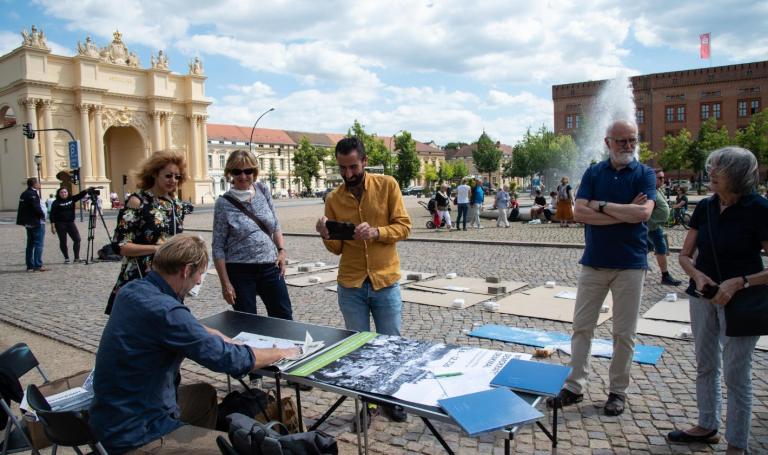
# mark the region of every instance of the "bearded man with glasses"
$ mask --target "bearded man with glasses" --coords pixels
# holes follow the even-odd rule
[[[622,120],[613,122],[607,130],[604,141],[609,155],[608,159],[589,167],[583,175],[576,199],[574,219],[585,225],[585,249],[581,260],[582,268],[579,276],[573,323],[571,372],[558,396],[548,400],[548,406],[567,406],[583,401],[583,389],[587,381],[592,339],[606,294],[611,290],[613,303],[613,354],[609,371],[609,395],[604,407],[604,414],[614,416],[622,414],[626,403],[626,390],[629,385],[631,364],[634,352],[634,342],[644,279],[648,267],[647,254],[648,221],[653,210],[656,196],[655,171],[636,160],[638,131],[635,122]]]

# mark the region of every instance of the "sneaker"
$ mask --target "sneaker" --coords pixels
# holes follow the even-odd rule
[[[27,268],[26,271],[29,272],[33,272],[36,271],[32,268]]]
[[[578,394],[574,393],[569,390],[564,388],[560,391],[556,397],[547,399],[547,407],[551,409],[556,407],[560,408],[578,403],[583,401],[583,394]]]
[[[624,412],[625,408],[626,398],[620,395],[613,393],[609,393],[608,398],[604,406],[604,414],[610,416],[616,416],[620,415]]]
[[[665,285],[678,286],[683,282],[680,280],[676,279],[670,275],[664,275],[666,276],[662,276],[661,283],[661,284]]]
[[[367,419],[366,424],[367,422],[367,428],[370,428],[373,418],[380,414],[379,407],[370,407],[366,404],[360,412],[359,419],[362,423],[364,414],[362,413],[367,413]],[[353,420],[352,425],[352,432],[358,432],[357,425],[358,420]]]
[[[64,264],[68,264],[70,263],[70,259],[69,258],[65,258],[64,260]]]
[[[403,407],[398,405],[392,406],[382,406],[384,412],[391,421],[398,422],[405,422],[408,420],[408,416]]]
[[[34,271],[39,272],[45,272],[50,270],[50,269],[43,267],[38,268],[34,269]]]

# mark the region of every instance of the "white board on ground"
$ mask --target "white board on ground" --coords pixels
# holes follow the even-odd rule
[[[332,282],[337,280],[337,270],[328,271],[317,273],[313,273],[285,279],[287,285],[301,287],[311,286],[324,283]],[[319,281],[313,281],[312,278],[319,278]]]
[[[637,326],[637,333],[639,334],[656,336],[677,339],[687,339],[680,335],[685,331],[690,332],[690,324],[686,324],[677,322],[672,322],[639,318]]]
[[[434,289],[429,290],[423,289],[402,288],[401,291],[401,300],[405,302],[435,306],[451,308],[454,308],[454,300],[461,299],[465,302],[460,308],[467,308],[490,298],[486,295],[473,294],[451,291],[445,291]]]
[[[498,300],[499,306],[499,312],[514,315],[573,323],[575,300],[555,297],[561,292],[576,292],[576,288],[559,286],[549,288],[542,286],[511,295]],[[599,315],[597,324],[599,325],[612,318],[612,298],[609,291],[603,304],[608,306],[608,311]]]
[[[285,275],[290,276],[302,274],[314,273],[320,271],[337,269],[339,265],[327,265],[320,267],[314,266],[315,262],[303,262],[301,263],[287,266]],[[299,268],[305,266],[309,267],[309,271],[300,271]]]
[[[759,350],[768,351],[768,336],[763,336],[759,338],[757,345],[757,349]]]
[[[689,301],[687,300],[678,300],[673,302],[664,300],[660,301],[652,306],[643,316],[643,318],[677,322],[690,323],[690,318]]]
[[[516,281],[502,281],[498,283],[488,283],[484,278],[472,277],[458,277],[453,279],[444,279],[446,278],[418,282],[416,286],[445,290],[454,290],[462,292],[466,292],[487,295],[497,295],[488,293],[488,287],[506,287],[506,294],[521,288],[525,287],[528,283]]]

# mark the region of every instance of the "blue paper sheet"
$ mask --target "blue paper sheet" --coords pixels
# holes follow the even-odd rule
[[[513,392],[505,388],[499,388],[455,397],[438,400],[439,405],[459,424],[469,436],[473,436],[507,427],[520,425],[537,420],[543,417],[542,413],[537,410]]]
[[[489,324],[473,330],[469,335],[471,336],[496,340],[537,347],[553,346],[570,354],[570,335],[559,332],[550,332]],[[642,364],[656,365],[664,351],[663,347],[636,344],[634,354],[633,361]],[[592,348],[593,356],[612,358],[612,340],[594,339]]]

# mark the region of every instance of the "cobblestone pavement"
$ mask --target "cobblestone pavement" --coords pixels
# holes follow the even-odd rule
[[[603,416],[600,408],[606,397],[608,360],[592,359],[593,372],[583,403],[563,413],[559,429],[559,453],[576,454],[630,453],[645,454],[682,453],[713,453],[724,450],[725,445],[668,445],[663,437],[670,429],[696,422],[693,346],[691,342],[639,335],[638,343],[664,346],[665,353],[657,366],[633,364],[628,410],[620,417]],[[64,265],[53,235],[46,235],[45,262],[53,270],[44,274],[24,272],[24,232],[20,227],[5,225],[0,226],[0,309],[0,319],[42,335],[95,353],[106,319],[102,312],[120,264]],[[562,243],[578,243],[581,229],[516,225],[509,229],[495,229],[487,219],[484,230],[437,234],[414,230],[414,236],[445,239],[442,243],[411,241],[399,244],[403,269],[484,277],[491,275],[529,282],[532,287],[550,280],[575,287],[580,248],[450,243],[452,236],[465,239],[541,241],[549,238]],[[406,304],[403,310],[404,337],[506,350],[532,352],[531,348],[468,337],[465,332],[481,324],[492,323],[569,333],[571,324],[485,312],[480,305],[461,310]],[[407,423],[398,424],[378,419],[372,425],[371,448],[388,454],[411,453],[442,453],[442,448],[418,418],[411,417]],[[336,301],[336,294],[323,290],[324,284],[303,288],[289,287],[296,320],[339,327],[344,325]],[[768,453],[768,353],[757,351],[754,360],[754,398],[751,444],[752,453]],[[461,453],[503,453],[503,440],[488,435],[470,439],[451,425],[436,424],[449,443]],[[208,275],[200,296],[187,302],[195,315],[202,318],[226,309],[216,277]],[[288,257],[334,263],[338,259],[326,251],[318,239],[301,236],[287,236]],[[323,205],[303,207],[287,207],[279,210],[284,232],[310,231]],[[517,453],[551,453],[550,445],[543,433],[527,425],[515,436],[514,447]],[[354,406],[345,403],[323,428],[345,441],[356,441],[349,428]],[[307,418],[318,418],[337,396],[315,390],[301,395]],[[643,312],[672,289],[659,285],[659,270],[654,263],[648,274],[642,308]],[[224,376],[209,372],[190,361],[184,364],[184,381],[206,380],[225,390]],[[186,226],[210,229],[211,213],[191,215]],[[426,212],[409,199],[408,204],[419,225]],[[596,337],[610,338],[610,321],[597,328]],[[103,226],[96,233],[97,248],[107,242]],[[683,276],[673,254],[671,271],[677,276]],[[554,362],[567,363],[570,357],[556,353]],[[86,238],[85,226],[80,224],[81,235]],[[210,241],[210,233],[200,233]]]

